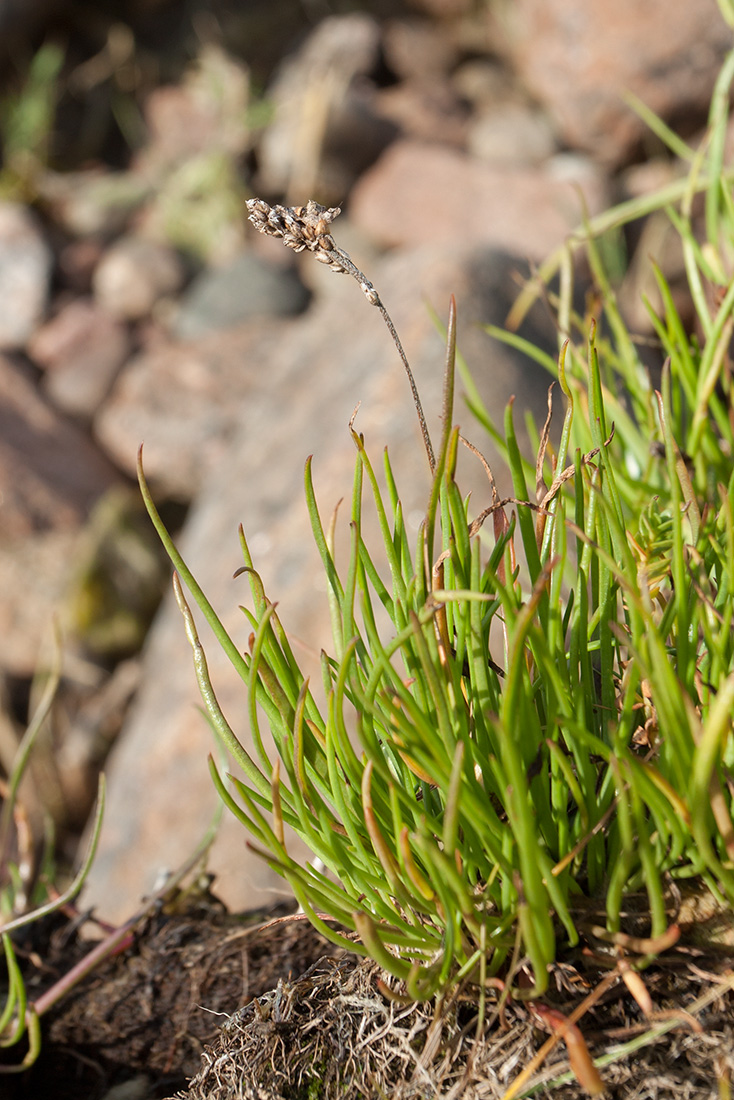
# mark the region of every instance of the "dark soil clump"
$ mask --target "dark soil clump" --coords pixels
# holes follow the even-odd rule
[[[43,1020],[43,1044],[38,1062],[22,1076],[0,1078],[2,1100],[102,1100],[113,1086],[136,1080],[145,1100],[163,1097],[182,1087],[199,1068],[204,1045],[214,1042],[223,1018],[273,987],[279,980],[301,974],[331,948],[304,920],[288,918],[263,926],[263,914],[232,916],[209,906],[182,913],[158,913],[136,936],[132,947],[100,967]],[[68,943],[55,938],[56,958],[51,947],[44,959],[44,979],[27,978],[30,998],[37,996],[41,985],[67,971],[90,946],[79,941]],[[10,1051],[7,1059],[18,1060],[17,1051]]]

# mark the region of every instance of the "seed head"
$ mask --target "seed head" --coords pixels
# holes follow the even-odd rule
[[[352,276],[359,284],[369,303],[379,309],[400,356],[408,378],[417,412],[431,470],[435,468],[435,460],[425,419],[413,375],[395,327],[374,286],[356,266],[346,251],[337,247],[330,232],[331,223],[341,212],[341,207],[327,208],[310,199],[305,206],[287,207],[280,205],[271,206],[263,200],[255,198],[246,201],[249,220],[260,233],[282,239],[284,244],[299,253],[305,250],[312,252],[318,260],[334,271]]]

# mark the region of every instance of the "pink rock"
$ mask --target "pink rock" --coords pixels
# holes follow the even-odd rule
[[[184,274],[181,260],[171,248],[145,238],[126,236],[118,239],[105,253],[95,271],[93,281],[95,297],[101,306],[112,316],[120,319],[137,320],[149,315],[159,299],[176,292],[182,285]]]
[[[39,330],[29,343],[28,352],[33,359],[46,369],[44,384],[46,392],[57,407],[74,416],[90,419],[108,392],[119,368],[127,356],[130,348],[130,339],[127,329],[88,299],[74,299],[62,308],[56,316]]]
[[[27,372],[5,357],[0,356],[0,531],[3,542],[39,531],[74,529],[83,522],[91,506],[101,494],[119,479],[110,464],[81,431],[65,420],[42,398]]]
[[[395,143],[357,184],[350,203],[350,214],[357,227],[385,247],[435,242],[487,243],[524,257],[542,261],[582,220],[578,188],[583,192],[588,209],[592,214],[603,207],[605,197],[602,177],[589,163],[553,160],[540,167],[501,167],[482,163],[453,150],[407,141]]]
[[[658,114],[669,119],[679,112],[705,111],[720,64],[731,43],[731,33],[721,17],[715,0],[649,0],[644,4],[631,0],[517,0],[507,8],[513,64],[527,87],[550,112],[568,145],[592,152],[606,164],[622,163],[646,132],[646,126],[624,102],[623,94],[630,90]]]
[[[257,322],[204,336],[184,343],[166,339],[141,352],[127,363],[94,421],[95,436],[117,465],[134,477],[138,447],[145,442],[148,474],[158,491],[182,500],[192,499],[210,468],[226,447],[237,422],[240,408],[272,343],[274,329],[282,330],[288,323],[281,320],[277,326]]]
[[[42,317],[45,310],[52,264],[52,256],[35,217],[30,211],[18,204],[3,202],[0,206],[0,348],[11,349],[22,348]]]
[[[464,148],[466,144],[468,113],[450,78],[438,76],[430,80],[409,80],[380,90],[375,97],[376,108],[381,115],[397,125],[403,136],[432,143]]]
[[[49,640],[53,615],[60,610],[71,570],[77,562],[79,532],[93,503],[111,486],[119,482],[119,476],[83,433],[66,421],[41,397],[29,372],[0,355],[0,667],[20,677],[33,675],[43,639]]]

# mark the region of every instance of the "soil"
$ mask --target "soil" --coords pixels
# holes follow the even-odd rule
[[[137,933],[130,947],[100,967],[44,1018],[41,1057],[28,1073],[0,1078],[2,1100],[336,1100],[343,1097],[401,1100],[429,1097],[502,1100],[524,1070],[528,1074],[517,1096],[553,1096],[555,1100],[581,1100],[589,1094],[573,1071],[578,1045],[605,1063],[600,1070],[605,1096],[619,1100],[722,1100],[734,1075],[734,974],[730,968],[731,948],[695,943],[693,933],[710,926],[703,920],[641,975],[642,992],[624,975],[622,957],[593,939],[561,958],[552,971],[549,990],[540,1002],[503,1001],[501,982],[488,992],[483,1023],[479,1025],[476,986],[462,986],[448,1000],[406,1005],[397,986],[373,963],[334,949],[289,906],[242,916],[228,915],[208,892],[161,906]],[[34,939],[18,948],[30,997],[35,999],[90,949],[84,925],[57,917],[33,930]],[[566,1042],[558,1032],[573,1014],[579,1028]],[[4,1056],[7,1065],[19,1060],[14,1048]],[[524,984],[520,965],[513,984]],[[643,1011],[645,994],[653,1005]]]
[[[182,912],[161,909],[136,934],[132,946],[100,967],[43,1019],[43,1043],[40,1057],[31,1070],[21,1075],[0,1077],[0,1095],[5,1100],[104,1100],[116,1086],[128,1085],[127,1100],[157,1100],[185,1087],[187,1080],[199,1070],[202,1051],[213,1042],[224,1017],[268,992],[278,981],[296,977],[333,950],[309,924],[289,913],[290,904],[272,912],[233,916],[208,899]],[[35,999],[84,955],[91,945],[67,920],[60,926],[46,928],[47,942],[25,946],[24,957],[29,998]],[[14,1065],[23,1054],[12,1048],[1,1061]]]

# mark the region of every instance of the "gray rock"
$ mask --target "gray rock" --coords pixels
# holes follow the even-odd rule
[[[42,317],[46,306],[53,259],[35,218],[24,206],[12,203],[0,203],[0,348],[9,350],[23,347]]]
[[[292,268],[268,264],[252,252],[246,252],[227,265],[205,270],[195,279],[182,297],[172,327],[173,334],[180,340],[189,340],[208,333],[232,327],[250,318],[272,315],[288,315],[301,313],[306,307],[311,296]]]
[[[504,102],[482,113],[469,127],[467,146],[469,152],[480,161],[498,165],[527,165],[540,164],[552,155],[556,147],[552,128],[548,119],[543,113],[524,104],[515,102]]]
[[[362,401],[356,423],[379,470],[383,445],[388,444],[410,530],[414,531],[424,512],[431,479],[402,367],[377,311],[367,305],[354,281],[321,268],[320,296],[307,315],[272,333],[246,397],[236,409],[239,429],[208,473],[178,545],[238,646],[245,646],[249,629],[237,605],[249,602],[246,578],[231,579],[240,562],[236,525],[242,521],[268,593],[315,683],[320,682],[317,656],[321,646],[331,649],[324,578],[311,535],[302,490],[303,462],[313,452],[314,481],[325,520],[340,499],[351,499],[355,450],[346,427],[356,403]],[[174,868],[192,851],[208,824],[216,803],[205,761],[214,741],[199,711],[191,656],[178,609],[169,598],[158,616],[146,649],[143,686],[108,765],[109,800],[101,847],[83,898],[112,921],[130,914],[162,868]],[[394,255],[370,273],[392,315],[412,363],[430,425],[437,436],[444,348],[426,307],[426,298],[444,316],[451,291],[459,300],[459,344],[477,367],[477,382],[499,418],[509,393],[519,393],[516,421],[521,424],[524,403],[544,415],[547,378],[542,371],[488,340],[474,322],[498,318],[507,311],[511,261],[491,252],[472,253],[449,246],[431,246]],[[250,908],[270,902],[285,890],[283,882],[247,849],[243,829],[227,815],[209,862],[218,879],[214,890],[233,908]],[[249,745],[244,688],[197,615],[213,679],[224,710],[237,734]],[[473,506],[478,512],[489,500],[486,479],[476,460],[461,456],[465,486],[474,486]],[[349,504],[343,504],[337,528],[337,556],[342,567],[349,536]],[[487,443],[459,400],[454,419],[489,454]],[[373,519],[365,522],[365,539],[374,547],[378,537]],[[153,430],[145,446],[156,441]]]

